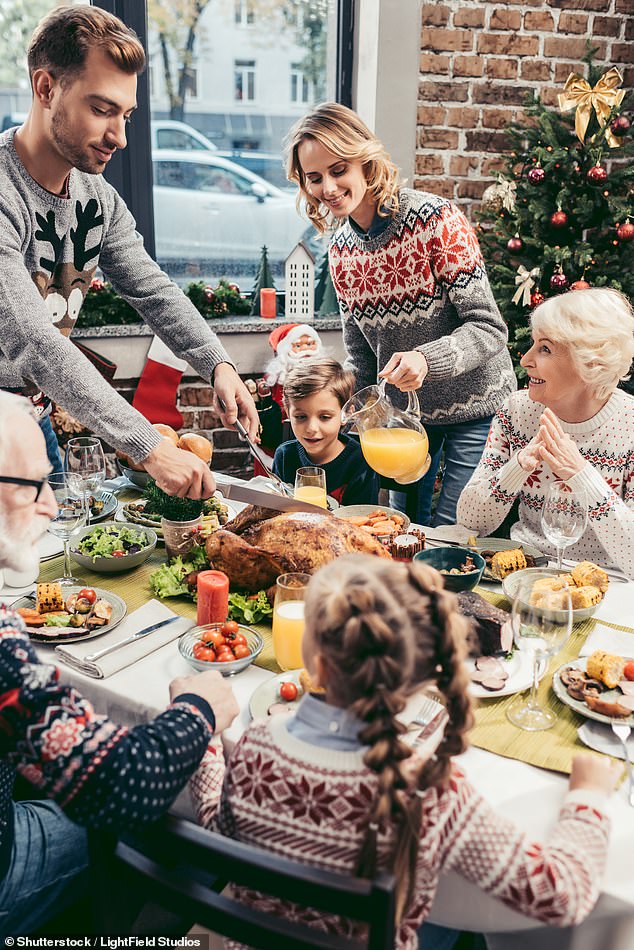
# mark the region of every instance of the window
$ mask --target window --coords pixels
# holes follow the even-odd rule
[[[184,86],[185,94],[191,98],[194,99],[198,98],[198,72],[197,68],[193,66],[189,66],[184,72]]]
[[[235,101],[248,101],[250,102],[255,100],[255,60],[236,60],[234,65],[235,89]]]
[[[308,103],[310,98],[309,92],[310,88],[309,82],[302,69],[300,64],[291,64],[290,83],[290,101],[293,103]]]
[[[205,145],[187,132],[179,129],[167,128],[158,128],[156,134],[156,147],[160,149],[204,150],[208,149]]]
[[[252,25],[254,22],[253,0],[235,0],[235,24],[241,26]]]

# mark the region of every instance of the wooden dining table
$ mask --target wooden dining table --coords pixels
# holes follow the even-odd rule
[[[486,934],[490,950],[551,950],[623,950],[634,947],[634,809],[627,803],[625,781],[607,805],[612,821],[611,843],[601,897],[586,923],[568,932],[545,927],[507,908],[452,872],[441,878],[430,920],[442,925]],[[473,745],[457,760],[473,784],[497,810],[514,820],[531,838],[546,838],[555,821],[567,787],[567,776],[561,772],[529,764],[521,758],[521,734],[517,743],[519,750],[502,755]],[[62,680],[76,686],[98,711],[129,727],[146,722],[168,706],[168,684],[176,677],[193,673],[174,641],[144,656],[141,660],[104,679],[94,679],[66,666],[60,666]],[[232,679],[232,686],[241,712],[222,736],[227,756],[250,722],[249,701],[256,688],[276,675],[274,670],[253,664]],[[612,584],[594,619],[631,631],[634,643],[634,582]],[[164,550],[156,549],[150,562],[125,577],[129,611],[152,597],[147,581],[150,571],[164,561]],[[115,576],[78,573],[86,583],[117,591]],[[173,612],[195,618],[195,607],[183,598],[163,601]],[[61,566],[61,557],[42,563],[42,575],[49,580]],[[38,655],[43,662],[57,662],[52,646],[37,644]],[[176,811],[191,815],[191,808],[186,788],[176,804]],[[21,593],[17,589],[0,588],[0,602],[11,602]]]

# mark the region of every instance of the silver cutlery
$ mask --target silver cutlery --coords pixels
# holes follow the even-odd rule
[[[126,645],[131,643],[162,627],[166,626],[174,622],[183,618],[179,616],[174,616],[147,627],[124,639],[101,650],[83,657],[83,662],[94,662]]]
[[[629,804],[634,807],[634,771],[632,767],[632,763],[629,756],[629,751],[627,745],[627,740],[631,733],[631,727],[625,723],[612,720],[611,725],[612,731],[620,741],[623,747],[626,764],[628,772],[629,786],[629,792],[628,796]]]
[[[240,420],[236,419],[234,425],[240,436],[247,444],[251,455],[259,463],[266,473],[266,476],[276,485],[283,495],[289,497],[293,497],[293,491],[281,478],[272,472],[268,464],[268,460],[263,452],[251,439],[247,431]],[[227,409],[223,400],[219,396],[219,403],[223,411]]]

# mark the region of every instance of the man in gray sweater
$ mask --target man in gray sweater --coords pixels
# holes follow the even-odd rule
[[[209,496],[215,487],[213,476],[201,460],[160,437],[150,423],[117,394],[68,339],[97,267],[176,355],[187,360],[205,379],[211,380],[224,425],[232,425],[239,415],[252,436],[256,435],[258,420],[255,405],[223,346],[188,299],[147,254],[133,218],[119,195],[101,176],[116,149],[126,147],[125,127],[136,107],[137,76],[145,66],[145,55],[138,37],[117,18],[96,7],[58,7],[40,22],[30,42],[28,60],[33,96],[32,107],[23,127],[0,134],[0,388],[25,393],[45,412],[51,398],[87,426],[144,467],[169,494],[193,497]]]

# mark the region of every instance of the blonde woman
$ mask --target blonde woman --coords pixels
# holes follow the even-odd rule
[[[634,398],[616,387],[629,373],[634,355],[634,314],[628,300],[616,290],[598,288],[576,291],[549,299],[535,310],[531,321],[533,344],[520,362],[528,373],[528,388],[511,396],[496,414],[481,462],[459,499],[458,521],[481,534],[489,534],[501,523],[515,500],[519,497],[519,521],[510,532],[515,540],[532,544],[549,555],[556,553],[540,530],[540,515],[547,485],[561,479],[573,489],[585,489],[589,502],[588,526],[581,540],[567,549],[567,556],[576,560],[588,559],[605,566],[615,566],[634,578]]]
[[[354,112],[339,104],[325,102],[299,121],[289,134],[287,176],[298,185],[310,219],[320,232],[337,225],[329,250],[330,269],[342,316],[347,367],[355,373],[357,390],[376,382],[379,375],[402,392],[419,389],[421,414],[430,438],[431,470],[418,484],[416,505],[407,510],[420,524],[454,523],[457,499],[482,454],[492,416],[516,384],[506,344],[507,330],[493,298],[475,234],[460,210],[448,201],[430,193],[412,191],[401,186],[397,170],[380,141]],[[442,490],[433,521],[431,511],[434,482],[443,450],[446,462]],[[405,506],[402,494],[393,500],[400,507]],[[396,401],[403,406],[405,400],[395,393]]]

